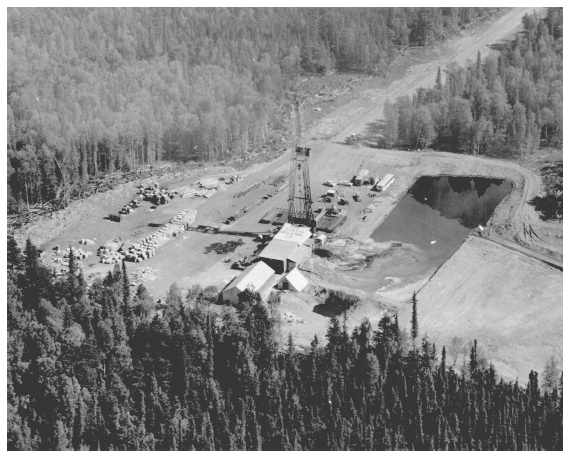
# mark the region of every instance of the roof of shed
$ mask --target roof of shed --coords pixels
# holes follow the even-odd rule
[[[258,256],[262,258],[272,259],[276,259],[284,261],[289,258],[298,246],[298,244],[294,242],[287,241],[281,240],[277,240],[274,238],[264,249]]]
[[[276,272],[264,262],[260,261],[249,266],[224,289],[228,290],[234,287],[243,292],[248,286],[252,286],[253,290],[256,291]]]
[[[298,245],[303,243],[310,238],[311,234],[311,230],[309,227],[301,226],[297,226],[287,223],[285,223],[279,232],[275,235],[274,240],[278,240],[290,242],[294,242]]]
[[[286,258],[296,263],[297,264],[299,264],[308,257],[311,251],[311,248],[305,245],[299,245],[299,246],[295,248],[295,250]]]
[[[308,281],[301,273],[296,267],[290,272],[286,275],[285,279],[298,291],[302,291],[309,283]]]

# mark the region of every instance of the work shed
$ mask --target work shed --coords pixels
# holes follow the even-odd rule
[[[302,263],[309,255],[311,251],[311,248],[305,245],[298,245],[297,243],[273,239],[259,255],[259,258],[278,273],[282,273],[291,270]]]
[[[281,273],[290,271],[303,262],[310,254],[311,248],[304,244],[311,238],[311,232],[310,228],[302,226],[297,226],[286,223],[259,255],[260,259],[274,269],[276,273]]]
[[[225,305],[236,305],[238,302],[238,294],[248,289],[255,292],[259,292],[262,297],[267,290],[271,287],[273,276],[276,272],[264,262],[260,261],[246,268],[240,275],[233,279],[231,283],[222,291],[222,298]]]
[[[301,292],[306,289],[309,284],[308,280],[307,280],[296,267],[293,270],[283,277],[281,279],[278,283],[278,289],[283,290],[288,290],[296,292]]]

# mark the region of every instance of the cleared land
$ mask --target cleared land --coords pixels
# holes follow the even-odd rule
[[[421,335],[425,333],[440,347],[445,344],[449,353],[453,337],[460,336],[466,341],[478,340],[486,357],[493,362],[499,373],[506,378],[525,381],[531,369],[540,371],[545,362],[553,355],[562,362],[562,342],[563,330],[562,309],[563,293],[561,272],[506,249],[502,249],[483,238],[470,237],[418,294],[418,312]],[[401,322],[409,323],[411,319],[411,306],[401,308]],[[457,361],[460,366],[464,360],[462,354]]]
[[[338,259],[326,260],[313,256],[301,267],[314,284],[343,290],[361,296],[365,305],[348,313],[348,323],[351,328],[367,316],[374,324],[386,312],[399,311],[402,324],[407,324],[410,298],[414,290],[419,290],[421,333],[427,332],[440,346],[456,335],[468,340],[477,338],[488,357],[505,377],[526,379],[530,367],[540,371],[551,354],[562,357],[561,327],[562,320],[562,272],[539,261],[485,240],[468,240],[437,273],[417,269],[418,261],[390,247],[376,245],[369,237],[420,175],[466,175],[508,179],[514,183],[513,192],[497,207],[488,232],[495,237],[525,246],[561,263],[562,258],[562,224],[540,222],[537,214],[527,202],[541,191],[541,178],[532,170],[511,162],[436,152],[407,152],[376,149],[378,121],[382,119],[382,106],[386,98],[412,93],[418,87],[432,84],[438,67],[454,60],[460,63],[475,58],[477,51],[488,52],[487,46],[519,29],[521,16],[533,9],[523,8],[510,11],[489,27],[481,29],[434,53],[436,61],[411,67],[388,87],[364,87],[323,108],[324,117],[310,126],[305,135],[312,154],[310,161],[312,193],[315,205],[328,188],[323,182],[349,180],[363,167],[376,177],[393,172],[397,182],[379,197],[369,197],[367,189],[360,187],[362,202],[349,201],[347,222],[335,233],[332,242],[342,254]],[[176,199],[153,210],[148,202],[120,223],[112,223],[103,218],[129,201],[136,191],[134,184],[75,203],[57,215],[22,231],[20,239],[29,235],[47,251],[55,245],[78,247],[77,241],[82,238],[97,239],[95,248],[113,238],[136,241],[151,233],[184,208],[198,211],[193,227],[212,226],[235,232],[266,232],[274,227],[258,221],[274,207],[287,208],[287,187],[276,193],[283,184],[271,184],[289,171],[289,156],[285,155],[269,163],[260,164],[240,173],[244,179],[210,198]],[[195,283],[223,288],[239,272],[230,268],[233,261],[253,253],[259,246],[254,237],[186,231],[159,248],[153,258],[128,266],[129,271],[149,266],[156,271],[155,279],[145,284],[153,295],[161,298],[173,281],[184,289]],[[317,300],[314,296],[283,294],[279,311],[285,318],[281,326],[284,338],[291,331],[299,345],[308,345],[315,333],[324,339],[329,318],[313,312]],[[339,265],[350,260],[360,260],[368,252],[383,253],[383,262],[402,265],[402,275],[379,292],[371,293],[364,287],[360,288]],[[88,258],[84,271],[90,280],[107,272],[110,265],[97,264],[97,258]],[[160,182],[172,187],[193,184],[200,177],[177,175]],[[232,253],[218,254],[207,247],[241,239],[243,243]],[[370,284],[381,277],[383,263],[363,272],[366,277],[360,281]],[[202,170],[203,176],[214,177],[233,175],[235,170]],[[346,146],[344,141],[352,132],[365,139],[360,145]],[[246,214],[228,226],[222,224],[228,217],[245,208],[250,208]],[[363,210],[377,199],[372,214]],[[340,187],[350,199],[354,189]],[[257,184],[255,188],[243,195],[242,191]]]

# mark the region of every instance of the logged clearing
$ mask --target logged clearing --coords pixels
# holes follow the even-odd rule
[[[433,151],[415,152],[376,149],[384,100],[411,93],[419,87],[434,84],[437,68],[455,60],[461,64],[489,51],[488,46],[518,30],[522,16],[532,8],[515,8],[503,15],[497,22],[478,28],[443,48],[429,51],[430,59],[409,67],[386,86],[381,79],[373,79],[323,107],[320,118],[306,126],[305,138],[311,150],[310,167],[314,208],[326,205],[318,201],[329,188],[323,182],[349,180],[365,167],[375,178],[390,173],[396,176],[395,184],[379,196],[360,186],[361,202],[353,200],[354,188],[337,186],[349,199],[346,222],[329,238],[332,256],[325,258],[313,254],[300,267],[315,288],[337,289],[360,297],[364,304],[346,313],[351,329],[367,317],[375,325],[383,314],[398,311],[401,325],[409,324],[409,301],[414,291],[418,291],[421,334],[427,333],[441,347],[457,335],[466,342],[476,338],[503,377],[525,380],[531,367],[540,372],[551,354],[562,360],[562,273],[542,260],[562,266],[562,224],[542,222],[528,200],[542,192],[541,178],[536,174],[540,162],[518,164],[513,162]],[[201,178],[225,178],[238,173],[244,178],[207,199],[202,197],[176,198],[155,208],[148,201],[118,224],[105,219],[135,197],[137,183],[131,183],[104,194],[99,194],[73,204],[49,218],[23,229],[18,235],[20,242],[29,236],[48,253],[43,259],[50,265],[53,246],[78,248],[79,239],[95,240],[94,250],[106,242],[138,242],[185,209],[198,212],[190,228],[156,249],[156,255],[139,263],[127,263],[128,272],[149,268],[153,274],[144,283],[154,297],[163,297],[173,281],[184,289],[196,283],[222,288],[241,272],[232,268],[233,262],[254,254],[262,246],[255,236],[275,228],[259,221],[274,208],[287,208],[289,153],[268,163],[263,163],[238,172],[228,167],[187,172],[182,171],[160,178],[160,186],[192,186]],[[410,248],[376,243],[369,237],[421,175],[473,176],[506,179],[513,183],[513,191],[497,207],[484,234],[488,238],[469,238],[439,270],[423,268],[422,254]],[[284,293],[279,308],[283,338],[292,333],[298,345],[308,346],[316,333],[323,341],[330,318],[314,311],[319,299],[307,294]],[[84,260],[84,273],[89,282],[113,268],[93,257]],[[344,140],[354,132],[362,141],[349,147]],[[387,278],[382,272],[389,267],[399,273]],[[242,216],[224,225],[230,216],[241,212]],[[367,264],[367,257],[374,256],[374,261]],[[373,211],[364,211],[373,204]]]

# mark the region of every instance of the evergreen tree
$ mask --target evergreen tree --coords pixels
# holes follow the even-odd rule
[[[417,309],[417,305],[416,292],[413,293],[412,302],[412,309],[411,330],[411,334],[413,339],[414,347],[415,349],[415,339],[417,338],[418,334],[418,328]]]
[[[17,243],[12,235],[8,235],[7,244],[7,251],[8,269],[14,271],[18,271],[23,268],[23,264],[22,255]]]
[[[474,340],[465,377],[446,367],[446,347],[442,349],[441,364],[436,364],[435,345],[424,336],[420,350],[405,350],[397,316],[384,315],[375,329],[366,319],[349,334],[347,316],[331,318],[325,349],[315,335],[309,350],[299,351],[291,333],[285,349],[261,298],[250,290],[241,296],[237,309],[227,307],[218,319],[203,296],[192,306],[160,311],[142,284],[132,299],[134,315],[133,335],[127,336],[124,308],[125,269],[116,268],[104,281],[94,281],[89,294],[66,299],[56,295],[62,285],[41,281],[41,267],[35,262],[20,274],[22,281],[8,277],[7,294],[8,342],[7,437],[9,450],[483,450],[561,450],[563,440],[563,386],[554,361],[548,361],[540,389],[537,371],[531,371],[526,386],[498,379],[495,368],[483,359]],[[335,296],[340,310],[349,308],[353,301],[350,297]],[[179,290],[169,289],[171,303],[181,305]],[[31,279],[43,289],[38,296],[29,294]]]

